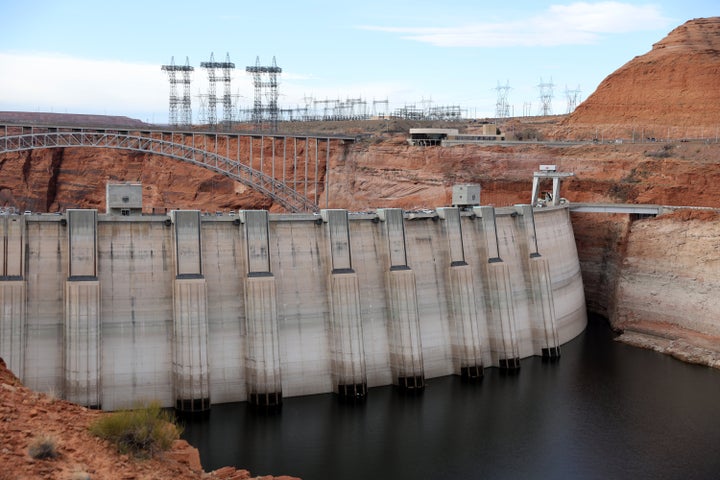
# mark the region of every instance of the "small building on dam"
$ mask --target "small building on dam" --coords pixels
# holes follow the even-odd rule
[[[133,196],[118,197],[129,206],[114,213],[100,214],[95,210],[69,210],[61,215],[0,215],[2,238],[0,282],[0,355],[26,385],[38,391],[54,391],[67,400],[109,410],[131,407],[138,400],[155,400],[183,411],[205,411],[214,403],[246,401],[259,406],[277,406],[286,397],[332,392],[349,399],[363,399],[370,387],[394,384],[408,391],[423,390],[427,378],[458,374],[469,380],[482,378],[484,368],[519,369],[520,359],[534,354],[557,359],[562,344],[577,336],[586,326],[586,310],[579,263],[567,206],[451,207],[417,213],[388,208],[361,214],[331,209],[315,214],[270,214],[266,211],[241,211],[235,216],[207,216],[192,210],[173,211],[168,215],[133,215]]]

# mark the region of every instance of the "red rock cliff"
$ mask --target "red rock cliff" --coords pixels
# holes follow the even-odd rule
[[[691,20],[676,28],[665,38],[653,45],[652,50],[631,60],[607,77],[592,95],[573,112],[558,132],[558,136],[591,137],[597,134],[609,138],[639,138],[643,137],[672,138],[688,137],[692,138],[715,137],[720,123],[720,17],[712,17]]]

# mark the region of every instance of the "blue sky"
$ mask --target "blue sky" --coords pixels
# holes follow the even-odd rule
[[[127,1],[120,2],[0,0],[0,110],[44,111],[122,115],[157,123],[167,123],[169,82],[161,67],[174,57],[176,64],[184,64],[187,56],[195,70],[192,77],[193,110],[196,117],[200,109],[198,96],[207,93],[207,72],[199,67],[213,52],[216,61],[224,61],[227,53],[236,66],[232,79],[232,90],[242,108],[252,106],[253,86],[245,68],[259,57],[262,65],[269,65],[274,57],[281,68],[279,105],[283,108],[299,107],[308,97],[316,100],[361,98],[368,102],[388,99],[391,109],[405,105],[460,106],[472,117],[494,116],[498,85],[508,85],[509,113],[540,112],[539,83],[554,84],[552,113],[566,113],[566,90],[580,90],[580,101],[588,97],[605,77],[634,57],[647,52],[674,28],[693,18],[720,15],[718,0],[598,1],[525,1],[501,2],[469,0],[304,1],[245,2]]]

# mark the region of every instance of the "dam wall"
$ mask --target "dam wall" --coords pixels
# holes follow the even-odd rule
[[[507,208],[478,207],[468,210],[444,208],[424,213],[382,208],[375,213],[351,214],[344,210],[325,210],[319,215],[245,211],[236,216],[202,216],[198,211],[174,211],[168,216],[99,215],[93,210],[75,210],[63,215],[2,216],[3,266],[0,278],[0,355],[28,387],[108,410],[130,407],[138,400],[153,400],[183,410],[205,410],[215,403],[242,401],[272,406],[286,397],[332,392],[351,398],[364,397],[370,387],[394,384],[408,390],[421,390],[427,378],[456,374],[471,380],[481,378],[484,367],[518,370],[521,358],[533,355],[558,358],[561,345],[578,335],[586,325],[585,298],[576,248],[567,207],[534,208],[521,205]]]

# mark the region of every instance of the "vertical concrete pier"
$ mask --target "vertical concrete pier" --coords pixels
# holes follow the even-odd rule
[[[533,329],[540,344],[542,359],[558,359],[560,355],[560,343],[557,331],[555,309],[549,264],[546,258],[539,253],[533,209],[531,205],[516,205],[516,211],[520,214],[521,230],[524,234],[526,266],[531,294],[532,310],[531,314],[534,315]]]
[[[483,377],[482,341],[477,310],[472,271],[465,258],[460,211],[457,207],[437,208],[439,217],[445,220],[444,224],[450,258],[449,276],[452,347],[457,372],[465,380],[477,380]]]
[[[279,407],[282,402],[282,389],[279,346],[276,284],[275,278],[270,270],[269,241],[269,217],[267,211],[244,211],[239,215],[244,225],[245,253],[247,272],[245,283],[246,346],[247,350],[246,369],[248,400],[251,405],[262,407]]]
[[[23,379],[24,371],[26,313],[25,309],[27,290],[24,274],[25,244],[25,221],[24,216],[16,215],[0,215],[0,307],[0,355],[5,361],[8,368],[19,377]]]
[[[500,256],[500,251],[494,207],[488,206],[474,207],[475,214],[481,218],[485,239],[487,258],[486,266],[492,324],[495,330],[496,344],[493,349],[494,357],[498,359],[498,366],[504,370],[518,370],[520,366],[520,357],[516,327],[516,323],[509,268]]]
[[[171,211],[173,225],[175,276],[173,287],[173,386],[176,409],[183,412],[202,412],[210,409],[210,394],[208,348],[208,314],[206,281],[203,275],[201,249],[200,211]]]
[[[327,209],[321,211],[321,216],[326,225],[327,238],[330,249],[331,267],[329,282],[330,296],[330,315],[332,334],[332,371],[334,388],[341,398],[351,400],[363,400],[367,394],[367,379],[359,296],[358,276],[352,267],[348,215],[347,210]]]
[[[68,251],[68,275],[65,286],[64,333],[64,398],[69,401],[93,408],[101,408],[101,354],[100,329],[101,325],[100,312],[100,285],[97,274],[97,210],[86,210],[72,209],[67,211]]]
[[[389,319],[388,318],[390,361],[393,380],[403,390],[409,392],[421,392],[425,386],[424,372],[417,300],[417,291],[414,271],[408,266],[403,214],[402,209],[378,209],[378,215],[383,224],[383,232],[387,239],[388,257],[388,268],[386,276]]]

